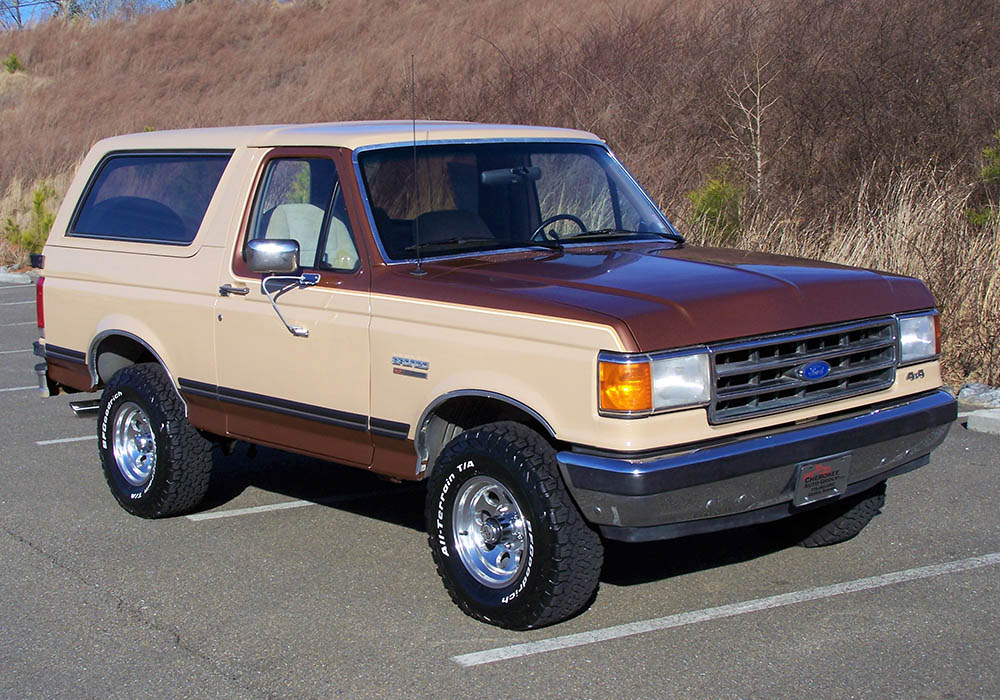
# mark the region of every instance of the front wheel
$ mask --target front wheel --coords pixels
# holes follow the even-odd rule
[[[581,610],[592,598],[597,588],[603,557],[603,546],[596,532],[589,527],[567,493],[558,474],[552,447],[533,430],[513,422],[500,422],[468,430],[449,443],[438,458],[429,481],[426,512],[429,540],[440,577],[454,602],[471,617],[510,629],[528,629],[564,620]]]
[[[208,489],[212,466],[211,445],[186,419],[184,407],[163,368],[156,364],[144,363],[123,368],[114,374],[103,392],[99,412],[98,436],[100,457],[106,481],[119,504],[128,512],[145,518],[157,518],[191,510],[201,502]]]

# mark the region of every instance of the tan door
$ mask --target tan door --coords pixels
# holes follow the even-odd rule
[[[255,187],[255,192],[231,266],[222,276],[215,329],[219,403],[226,413],[227,433],[252,441],[361,466],[371,465],[373,447],[368,427],[369,407],[369,311],[368,272],[353,238],[338,174],[336,149],[274,149],[264,158]],[[242,256],[246,239],[295,239],[300,246],[302,271],[319,275],[319,282],[312,286],[291,285],[277,296],[277,305],[290,326],[302,328],[308,335],[293,335],[275,311],[262,289],[262,274],[250,272]],[[276,291],[286,284],[274,281],[268,288]]]

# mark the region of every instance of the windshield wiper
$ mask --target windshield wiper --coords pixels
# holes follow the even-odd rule
[[[572,240],[582,238],[588,238],[609,237],[633,235],[652,235],[674,241],[681,244],[685,242],[684,237],[677,233],[671,232],[643,231],[636,231],[624,229],[612,228],[603,228],[601,229],[589,230],[581,233],[566,237],[566,240]]]
[[[529,241],[523,241],[523,247],[541,247],[558,251],[563,251],[564,247],[561,242],[554,240],[533,240]]]
[[[526,247],[540,247],[552,250],[563,251],[563,246],[560,242],[548,240],[530,241],[505,241],[490,237],[454,237],[447,239],[426,243],[421,243],[420,248],[424,249],[437,250],[443,248],[456,248],[463,249],[468,247],[483,246],[490,248],[515,247],[519,248]],[[414,244],[405,248],[406,251],[413,251],[418,247]]]
[[[452,247],[465,248],[465,247],[489,245],[496,247],[501,247],[508,244],[493,237],[462,237],[460,236],[431,242],[421,243],[419,247],[422,249],[436,249]],[[405,248],[406,251],[412,251],[417,249],[417,245],[413,244]]]

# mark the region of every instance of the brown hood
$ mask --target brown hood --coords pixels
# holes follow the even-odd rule
[[[373,280],[373,291],[562,317],[613,325],[629,350],[652,351],[934,307],[934,300],[924,284],[917,279],[809,260],[744,251],[643,243],[633,245],[567,249],[564,253],[510,254],[425,263],[426,277],[410,276],[411,265],[379,269]]]

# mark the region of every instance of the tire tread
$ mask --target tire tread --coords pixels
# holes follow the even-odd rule
[[[858,535],[880,511],[885,503],[885,481],[871,489],[843,501],[803,516],[804,529],[807,533],[798,542],[802,547],[810,548],[828,546],[846,541]]]

